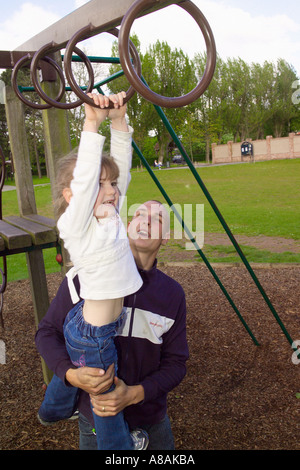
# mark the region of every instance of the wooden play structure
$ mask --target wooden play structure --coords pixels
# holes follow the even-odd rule
[[[198,8],[188,1],[156,1],[110,0],[92,0],[12,51],[0,51],[0,64],[2,68],[12,68],[12,85],[5,88],[5,105],[11,150],[13,157],[19,210],[20,216],[2,218],[2,210],[0,216],[0,255],[3,259],[3,269],[0,293],[2,310],[3,296],[6,286],[6,256],[17,253],[26,253],[36,324],[36,326],[49,308],[49,300],[43,256],[43,249],[56,246],[65,260],[67,255],[60,244],[55,221],[38,215],[36,206],[24,120],[24,106],[30,106],[42,110],[44,130],[45,153],[52,189],[55,184],[55,171],[56,161],[71,150],[68,124],[65,110],[76,107],[89,100],[86,93],[94,88],[93,70],[89,59],[76,46],[76,42],[102,32],[108,32],[118,37],[120,32],[117,28],[126,17],[125,37],[120,44],[124,51],[121,55],[126,58],[128,49],[128,62],[127,69],[131,69],[131,56],[133,60],[134,69],[140,78],[141,72],[139,57],[129,38],[130,26],[135,18],[166,7],[171,4],[179,4],[194,17],[203,33],[207,44],[207,50],[210,60],[205,75],[189,96],[176,98],[158,97],[160,99],[169,101],[169,106],[185,105],[193,101],[205,91],[213,76],[216,58],[214,39],[208,23]],[[23,95],[17,83],[18,70],[23,66],[31,68],[32,81],[42,100],[38,103],[29,102]],[[89,83],[84,93],[74,81],[71,65],[74,51],[86,65],[89,73]],[[64,103],[65,82],[62,70],[61,51],[66,48],[64,61],[65,73],[70,85],[78,96],[78,100],[70,104]],[[4,182],[5,172],[5,159],[1,149],[1,191]],[[48,383],[51,373],[43,363],[44,380]],[[127,93],[127,101],[135,93],[136,89],[131,86]],[[37,77],[39,71],[42,75],[41,82]],[[62,271],[65,272],[65,263],[62,263]],[[127,40],[129,46],[124,45]]]
[[[100,91],[99,84],[95,86],[92,66],[90,60],[76,45],[79,41],[104,32],[108,32],[118,38],[120,62],[123,70],[130,84],[126,99],[129,100],[136,92],[153,104],[224,228],[234,246],[291,345],[293,342],[223,218],[161,108],[186,106],[200,97],[208,87],[213,77],[216,61],[216,48],[212,31],[204,15],[191,1],[146,0],[92,0],[34,37],[13,51],[0,51],[0,67],[12,69],[12,85],[6,88],[6,110],[11,150],[13,158],[20,216],[7,218],[0,221],[0,255],[4,259],[12,253],[26,252],[36,323],[37,325],[48,309],[49,302],[43,256],[43,250],[54,245],[62,252],[63,261],[67,256],[60,244],[54,221],[37,215],[24,122],[24,106],[30,106],[42,110],[44,130],[45,152],[51,185],[54,188],[56,178],[55,169],[57,160],[70,151],[71,147],[66,110],[79,106],[86,102],[93,103],[86,93],[96,88]],[[166,7],[175,4],[189,13],[199,26],[206,44],[207,60],[205,71],[197,86],[186,95],[179,97],[167,97],[158,95],[149,88],[143,77],[138,53],[129,38],[134,19]],[[179,219],[195,247],[254,342],[258,346],[257,341],[193,236],[189,231],[142,154],[133,141],[134,148],[169,205]],[[40,103],[34,103],[25,98],[17,82],[18,72],[22,66],[30,68],[31,78],[34,88],[40,97]],[[89,75],[89,82],[84,90],[76,83],[72,71],[72,62],[75,58],[85,62]],[[78,98],[74,103],[64,102],[65,82],[64,72],[71,88]],[[43,363],[44,379],[48,384],[51,373]],[[62,59],[61,52],[65,48],[63,61],[64,73],[62,71]],[[5,279],[0,294],[5,290]],[[65,263],[62,263],[62,271],[65,272]]]

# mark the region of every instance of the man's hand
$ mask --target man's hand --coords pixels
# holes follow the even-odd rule
[[[81,389],[85,391],[90,394],[95,395],[106,392],[111,386],[113,382],[114,376],[114,364],[111,364],[105,373],[103,369],[87,367],[82,367],[74,369],[69,369],[66,374],[66,378],[69,383],[73,386]]]
[[[139,403],[144,400],[144,389],[142,385],[128,386],[119,378],[115,377],[114,380],[115,385],[115,389],[111,392],[98,395],[90,394],[91,399],[91,403],[94,411],[96,415],[103,417],[114,416],[128,406]]]

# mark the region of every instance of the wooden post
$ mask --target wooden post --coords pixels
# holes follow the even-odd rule
[[[62,109],[52,107],[42,111],[44,135],[45,141],[45,155],[47,162],[47,166],[51,183],[52,196],[54,199],[54,191],[56,180],[56,166],[58,159],[66,155],[72,150],[71,143],[67,111]],[[42,82],[42,89],[50,98],[54,98],[57,96],[59,88],[59,79],[51,80],[51,81],[47,79]],[[64,276],[68,268],[66,266],[69,260],[69,255],[61,243],[61,250],[63,259],[63,263],[61,271]],[[61,66],[61,57],[60,52],[56,52],[53,56],[53,58],[58,65]]]
[[[11,87],[6,87],[6,97],[5,104],[11,150],[12,152],[15,170],[15,177],[19,209],[21,215],[37,214],[28,147],[26,134],[24,112],[24,105],[15,94]],[[49,307],[49,299],[42,248],[26,253],[26,257],[32,297],[36,326],[45,315]],[[45,382],[48,382],[51,378],[52,374],[42,359],[42,365]]]
[[[11,86],[6,86],[6,97],[5,104],[8,127],[11,152],[12,152],[15,170],[15,180],[16,184],[19,209],[21,215],[25,215],[37,212],[32,179],[31,168],[25,125],[24,108],[23,104],[16,95]]]

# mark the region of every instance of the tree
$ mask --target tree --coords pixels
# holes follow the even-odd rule
[[[143,74],[150,88],[155,92],[161,95],[169,97],[175,97],[185,95],[194,88],[197,83],[193,64],[180,48],[172,50],[166,42],[157,41],[154,45],[150,46],[143,57],[142,64]],[[150,128],[154,133],[159,144],[159,161],[162,162],[168,158],[168,148],[172,139],[152,104],[144,101],[142,111],[142,118],[145,128]],[[179,108],[168,108],[163,110],[177,135],[182,136],[188,136],[184,131],[186,126],[189,121],[194,110],[194,104],[188,106]]]
[[[274,86],[275,77],[274,74],[274,64],[265,61],[263,65],[253,63],[251,67],[251,103],[249,119],[249,135],[254,139],[264,139],[267,133],[266,124],[270,119],[272,113],[271,108],[271,103],[273,102]]]
[[[7,122],[6,118],[5,107],[4,103],[0,103],[0,144],[6,159],[10,159],[10,154],[9,139]],[[7,70],[6,70],[1,73],[0,80],[3,81],[6,85],[11,82],[10,81],[11,71]]]
[[[216,142],[221,142],[222,136],[227,130],[227,123],[225,118],[224,120],[224,113],[228,108],[224,106],[225,102],[227,103],[228,90],[227,83],[224,88],[224,69],[225,65],[219,57],[217,59],[214,77],[205,93],[195,102],[195,116],[198,123],[196,126],[198,133],[198,139],[202,140],[202,144],[205,148],[206,160],[207,164],[210,159],[210,153],[211,143]],[[207,56],[206,54],[196,54],[194,61],[197,79],[200,80],[203,75],[206,66]]]
[[[284,59],[279,59],[277,63],[274,85],[274,100],[272,108],[271,122],[275,137],[278,137],[286,135],[291,131],[291,124],[292,120],[299,116],[299,111],[292,99],[293,92],[292,85],[297,78],[295,71]]]

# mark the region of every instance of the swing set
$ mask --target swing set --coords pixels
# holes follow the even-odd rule
[[[63,260],[67,256],[58,239],[54,221],[37,216],[34,198],[28,151],[25,144],[26,140],[23,110],[24,105],[42,110],[44,127],[46,155],[51,184],[55,184],[55,161],[71,150],[68,135],[68,130],[65,110],[75,108],[86,102],[94,106],[94,102],[86,95],[94,89],[103,94],[101,87],[124,74],[130,83],[125,102],[129,101],[136,92],[143,98],[152,103],[222,226],[267,305],[293,350],[298,351],[292,339],[213,199],[166,116],[162,108],[176,108],[186,106],[198,99],[207,89],[213,77],[216,63],[216,47],[213,33],[208,22],[202,12],[189,0],[180,1],[142,0],[92,0],[36,36],[12,52],[0,51],[0,66],[12,69],[12,87],[6,87],[6,110],[12,154],[16,172],[16,180],[19,208],[21,217],[14,220],[0,221],[0,234],[3,239],[4,248],[0,246],[0,255],[4,258],[1,290],[1,309],[6,282],[6,256],[15,252],[9,247],[3,224],[8,224],[10,229],[20,230],[31,237],[31,244],[18,247],[19,252],[25,252],[28,257],[36,323],[46,314],[49,303],[43,264],[42,250],[54,245],[63,254]],[[166,7],[174,3],[184,10],[195,20],[201,31],[206,44],[207,60],[204,73],[200,81],[192,91],[181,97],[167,97],[157,94],[150,89],[142,74],[141,64],[138,52],[129,38],[132,25],[135,19]],[[133,148],[176,217],[254,343],[258,347],[259,343],[178,211],[135,142],[133,141]],[[106,32],[118,38],[119,58],[95,57],[88,57],[76,46],[79,41]],[[93,63],[121,63],[122,70],[96,84],[94,82]],[[72,71],[72,62],[83,62],[88,70],[89,82],[87,86],[81,87],[77,84]],[[17,77],[20,67],[29,67],[33,87],[22,87],[17,84]],[[38,225],[43,233],[52,234],[52,239],[42,242],[32,242],[32,233],[27,222]],[[28,100],[22,93],[34,91],[41,97],[41,102],[35,103]],[[73,91],[78,99],[70,103],[64,102],[64,93],[68,90]],[[49,383],[49,373],[43,363],[44,381]],[[67,88],[62,68],[62,58],[65,72],[69,85]],[[65,48],[64,57],[59,53]],[[61,270],[65,269],[64,262]],[[38,77],[42,73],[42,80]]]

